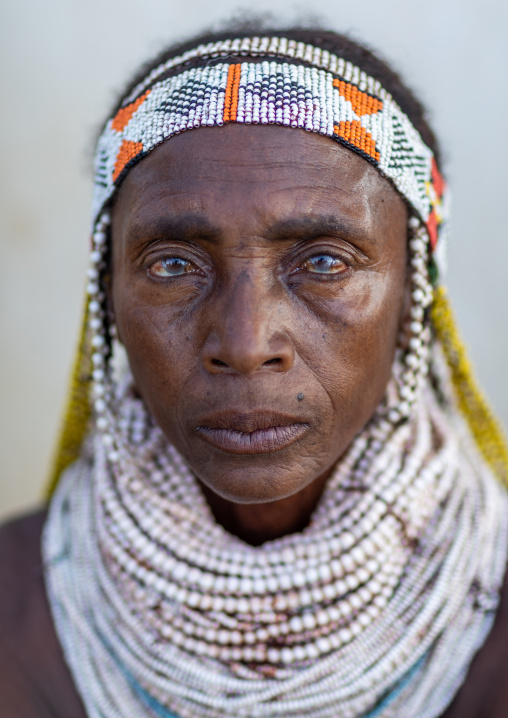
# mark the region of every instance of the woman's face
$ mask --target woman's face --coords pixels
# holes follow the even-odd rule
[[[403,200],[367,161],[328,138],[290,128],[233,124],[183,133],[162,144],[130,171],[118,193],[113,213],[112,302],[120,340],[125,346],[139,392],[169,440],[176,446],[200,480],[219,496],[237,503],[271,502],[293,495],[327,473],[373,414],[384,393],[389,377],[399,329],[406,309],[406,266],[407,212]]]

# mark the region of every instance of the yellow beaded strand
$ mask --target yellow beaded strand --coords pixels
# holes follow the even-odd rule
[[[473,375],[471,364],[467,356],[466,349],[460,337],[445,287],[439,286],[434,291],[434,297],[431,312],[432,321],[437,339],[442,345],[450,371],[452,383],[457,397],[459,409],[466,419],[472,434],[485,460],[502,483],[508,486],[508,448],[502,428],[481,391]]]
[[[45,496],[48,500],[56,488],[62,472],[74,461],[79,457],[82,445],[88,426],[91,410],[89,397],[91,365],[90,351],[88,339],[88,301],[86,301],[82,326],[71,378],[66,407],[54,456],[50,476],[45,491]]]

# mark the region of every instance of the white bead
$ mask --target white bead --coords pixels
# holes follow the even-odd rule
[[[302,662],[306,660],[307,656],[307,652],[305,647],[297,645],[293,649],[294,654],[294,658],[296,662]]]
[[[332,647],[331,646],[330,641],[327,637],[322,637],[317,640],[316,645],[318,650],[320,654],[326,654],[330,652]]]
[[[308,578],[309,577],[300,571],[295,571],[293,575],[293,585],[297,587],[301,587],[305,585],[307,582]]]
[[[288,647],[284,647],[280,652],[280,656],[282,663],[288,664],[292,663],[294,659],[294,655],[292,650]]]
[[[94,407],[97,412],[100,413],[104,412],[106,408],[106,404],[104,400],[102,399],[97,399],[94,403]]]
[[[304,625],[302,620],[301,617],[297,616],[293,616],[290,620],[289,624],[291,629],[294,633],[301,633],[303,630]]]
[[[267,652],[267,657],[269,662],[273,664],[278,664],[280,661],[280,653],[278,649],[274,648],[269,648]]]
[[[309,630],[313,630],[316,626],[316,621],[315,616],[309,613],[307,613],[302,616],[302,621],[305,628],[305,629]]]
[[[325,610],[321,610],[317,612],[316,617],[316,621],[319,626],[323,626],[327,625],[329,621],[329,617],[326,611]]]

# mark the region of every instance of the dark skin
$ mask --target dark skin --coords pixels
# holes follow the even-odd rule
[[[407,314],[406,207],[394,189],[364,160],[323,137],[277,127],[232,126],[185,133],[162,145],[130,171],[119,192],[113,215],[113,258],[110,303],[141,394],[169,439],[178,447],[201,482],[216,518],[229,530],[254,544],[305,527],[334,465],[372,414],[385,390],[396,345]],[[56,637],[43,584],[40,539],[45,513],[41,512],[0,528],[0,718],[84,718],[85,714]],[[506,584],[495,627],[474,661],[463,687],[443,718],[506,718],[508,693],[504,678],[508,664],[508,588]]]

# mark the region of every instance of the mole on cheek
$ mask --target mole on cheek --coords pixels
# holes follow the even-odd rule
[[[297,396],[297,400],[300,402],[303,401],[304,397],[304,394],[303,393],[299,393]]]

